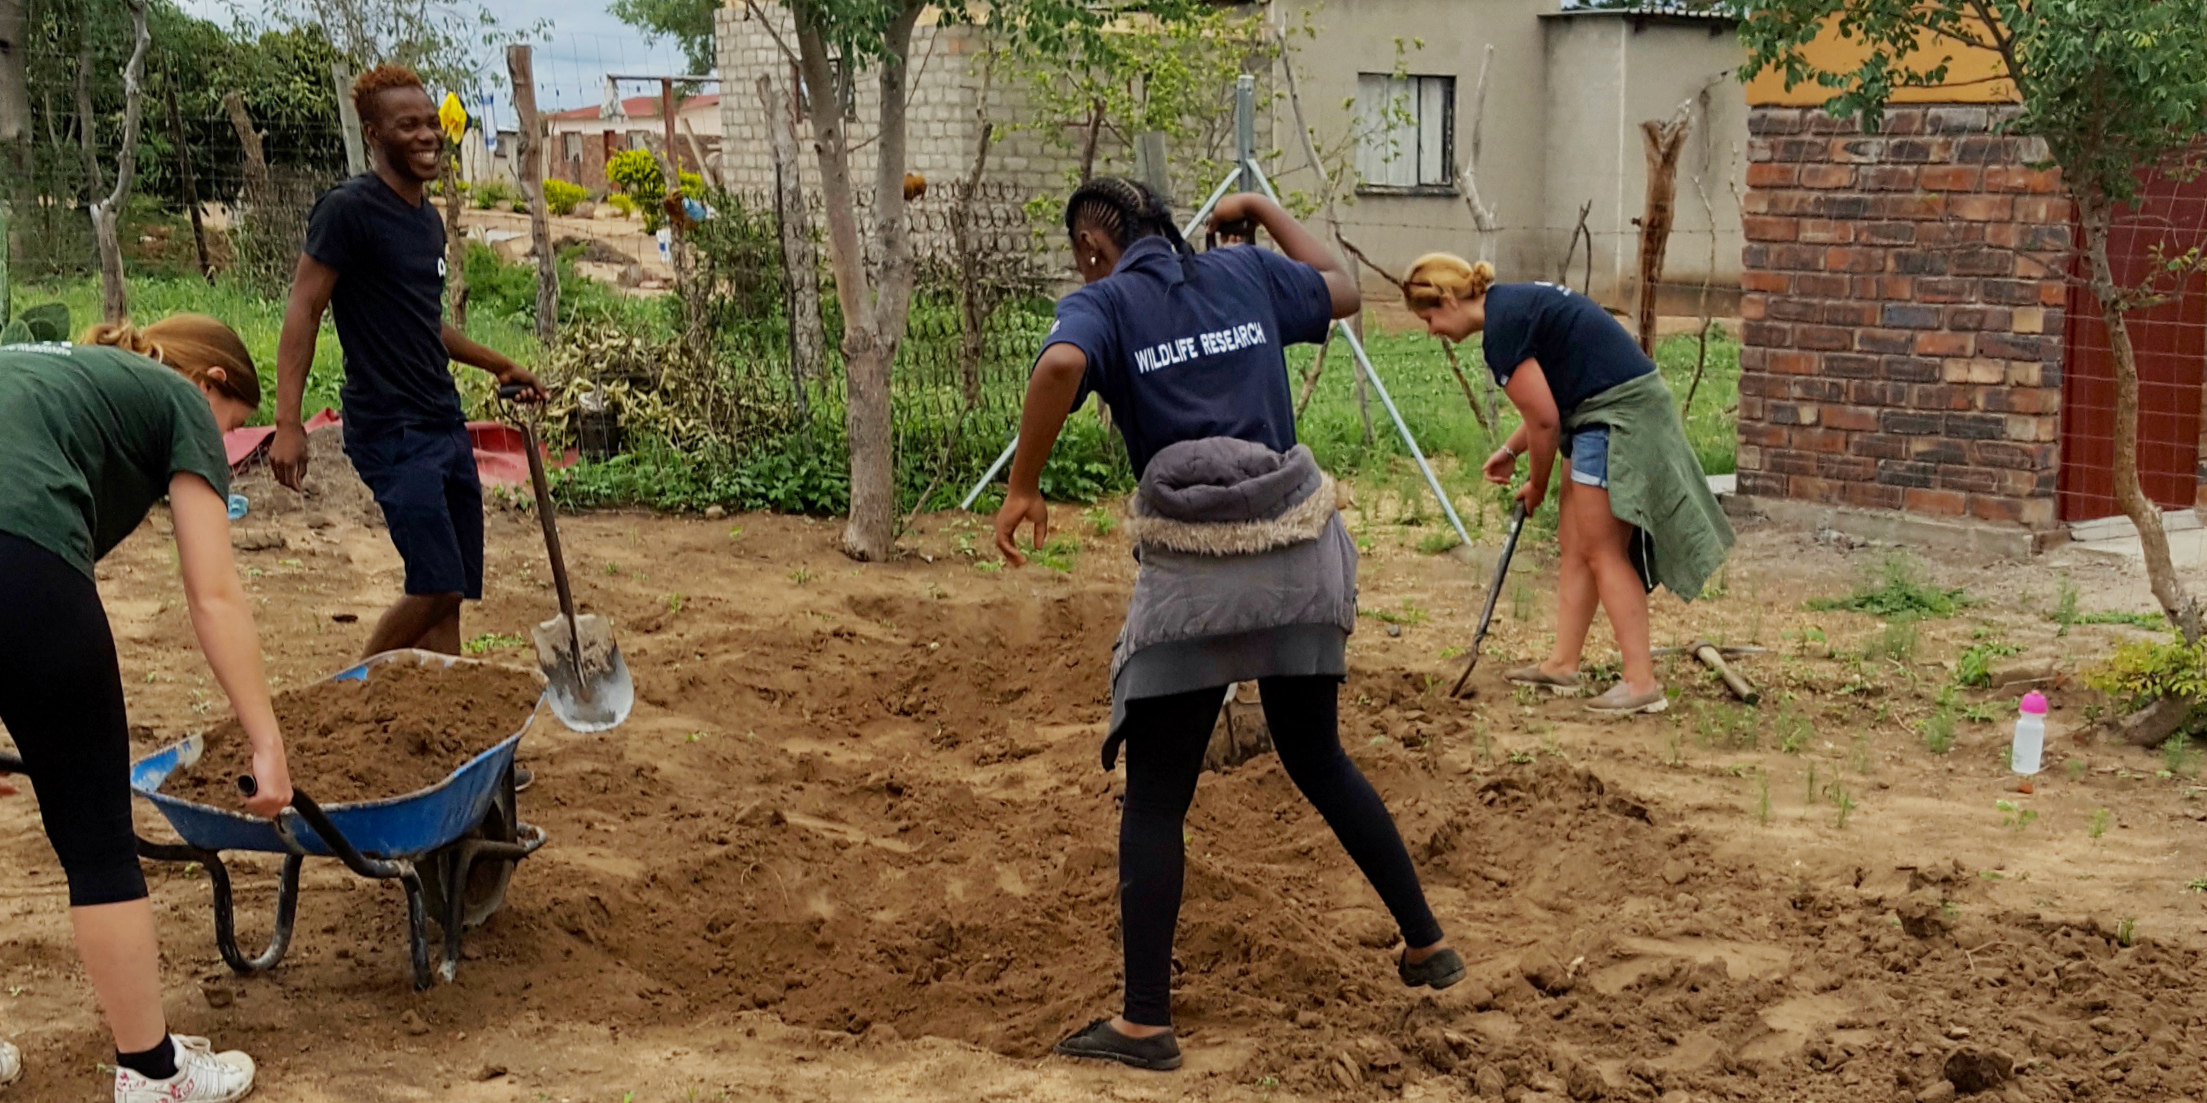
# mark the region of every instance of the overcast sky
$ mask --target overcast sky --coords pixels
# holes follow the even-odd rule
[[[546,111],[597,105],[603,101],[603,76],[608,72],[678,73],[687,68],[680,51],[670,39],[648,45],[640,33],[606,13],[606,0],[486,0],[485,7],[509,25],[519,26],[538,20],[550,21],[549,40],[536,42],[535,66],[539,106]],[[177,0],[185,11],[227,25],[238,15],[257,20],[272,6],[271,0]],[[511,127],[512,117],[503,64],[500,58],[490,90],[495,98],[494,112],[500,125]],[[624,86],[623,95],[640,95],[647,90],[640,86]]]

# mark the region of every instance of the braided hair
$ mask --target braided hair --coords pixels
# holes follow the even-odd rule
[[[1068,200],[1064,223],[1070,237],[1084,225],[1104,232],[1123,249],[1142,237],[1163,236],[1185,261],[1194,255],[1175,223],[1168,205],[1142,183],[1118,176],[1096,176],[1083,183]]]

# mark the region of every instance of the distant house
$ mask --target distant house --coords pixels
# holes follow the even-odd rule
[[[1659,307],[1664,313],[1735,312],[1742,242],[1739,203],[1748,139],[1746,102],[1736,71],[1745,58],[1729,18],[1705,13],[1579,9],[1551,0],[1283,0],[1282,23],[1316,29],[1291,54],[1304,114],[1323,151],[1342,151],[1359,179],[1339,210],[1344,236],[1396,274],[1425,250],[1481,253],[1481,241],[1462,191],[1460,172],[1478,135],[1477,184],[1497,228],[1485,247],[1504,280],[1556,279],[1568,255],[1571,282],[1612,307],[1629,308],[1639,296],[1637,254],[1647,178],[1641,123],[1669,119],[1682,105],[1693,126],[1680,160],[1675,220]],[[963,179],[974,148],[981,43],[977,29],[923,18],[915,36],[910,105],[910,170],[935,181]],[[779,6],[734,4],[719,12],[718,53],[728,154],[724,168],[735,188],[765,192],[774,186],[765,108],[753,88],[767,74],[785,98],[802,92],[779,43],[788,41],[788,13]],[[1026,195],[1065,193],[1073,152],[1047,141],[1030,122],[1021,87],[999,78],[990,86],[988,112],[998,123],[986,178]],[[1281,192],[1313,192],[1318,183],[1302,151],[1282,72],[1276,64],[1259,70],[1259,149],[1271,150],[1266,168]],[[1183,178],[1188,166],[1226,150],[1173,147],[1175,205],[1185,213],[1216,181]],[[1098,171],[1130,173],[1132,152],[1109,138],[1099,148]],[[854,92],[868,119],[876,82],[861,80]],[[1479,76],[1492,56],[1483,120],[1476,104]],[[862,180],[870,173],[871,149],[862,143],[852,157]],[[798,165],[810,187],[816,170],[808,150]]]
[[[633,96],[620,101],[625,118],[604,118],[600,107],[585,107],[554,113],[547,117],[550,144],[547,175],[598,191],[606,189],[605,164],[616,153],[633,148],[664,152],[666,130],[659,96]],[[683,171],[699,172],[701,160],[709,165],[719,156],[723,122],[719,94],[707,94],[682,99],[676,109],[675,159]]]

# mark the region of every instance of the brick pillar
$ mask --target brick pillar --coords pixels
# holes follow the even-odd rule
[[[1741,493],[2051,529],[2055,524],[2057,442],[2070,212],[2056,173],[2025,167],[2042,154],[2031,140],[2001,136],[2002,108],[1893,107],[1876,135],[1815,109],[1759,108],[1752,111],[1744,227],[1739,476]]]

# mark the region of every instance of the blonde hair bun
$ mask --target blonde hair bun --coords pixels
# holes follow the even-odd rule
[[[240,337],[223,322],[209,315],[185,313],[171,316],[141,328],[127,322],[93,325],[84,331],[78,343],[111,347],[156,360],[196,382],[203,382],[230,397],[258,410],[263,394],[251,355]],[[222,379],[211,379],[207,373],[215,367],[223,370]]]
[[[1434,309],[1449,303],[1474,300],[1484,295],[1496,281],[1496,270],[1490,262],[1483,260],[1473,264],[1452,253],[1436,252],[1423,255],[1413,262],[1404,280],[1403,290],[1406,303],[1414,312]]]

